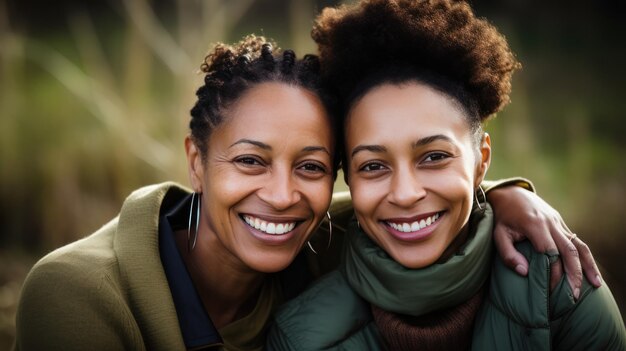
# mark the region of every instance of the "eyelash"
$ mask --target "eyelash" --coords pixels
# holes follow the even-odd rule
[[[432,152],[428,154],[424,158],[422,162],[425,162],[429,164],[435,164],[443,161],[453,156],[443,152]],[[363,172],[369,172],[367,173],[383,171],[387,168],[380,162],[370,162],[360,167],[358,171]],[[378,168],[376,169],[371,169],[372,165]]]
[[[299,169],[303,169],[304,171],[313,173],[314,172],[320,172],[325,174],[328,172],[327,171],[326,167],[320,164],[311,162],[309,162],[307,163],[303,164],[297,168]],[[305,169],[310,166],[315,167],[315,169]]]
[[[425,162],[433,163],[440,162],[452,156],[449,156],[451,155],[441,152],[433,152],[428,154],[427,154],[425,158],[424,159]],[[433,157],[437,159],[432,159]],[[430,159],[432,160],[427,160]]]
[[[265,162],[257,157],[251,156],[242,156],[235,159],[234,162],[238,163],[245,167],[255,167],[264,166]],[[308,173],[315,173],[319,172],[325,174],[328,172],[327,168],[323,165],[313,162],[307,162],[297,167],[297,169],[301,169]],[[313,169],[309,168],[313,166]]]
[[[264,164],[262,160],[257,157],[249,156],[242,156],[235,159],[234,162],[238,163],[245,167],[251,167],[260,166]]]
[[[361,167],[359,169],[360,172],[375,172],[384,170],[384,166],[385,167],[382,163],[378,162],[370,162],[368,163],[367,163]],[[371,168],[371,166],[378,166],[378,169],[368,169],[366,168]]]

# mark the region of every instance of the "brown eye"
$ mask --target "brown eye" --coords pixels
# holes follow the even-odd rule
[[[435,162],[440,161],[446,159],[451,156],[444,153],[438,152],[435,152],[428,154],[424,160],[426,162]]]
[[[305,179],[312,180],[316,180],[323,179],[328,173],[328,168],[324,164],[317,162],[307,161],[302,163],[297,166],[296,170],[299,175]]]
[[[237,163],[247,167],[255,166],[259,166],[263,165],[262,161],[254,157],[248,156],[241,156],[243,157],[236,158],[235,161]]]
[[[326,173],[326,168],[318,164],[314,163],[306,163],[299,168],[308,172],[315,172]]]
[[[372,172],[379,171],[385,169],[385,166],[380,163],[372,162],[373,163],[369,163],[360,168],[359,171],[368,172]]]

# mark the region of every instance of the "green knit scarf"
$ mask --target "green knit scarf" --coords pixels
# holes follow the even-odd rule
[[[478,292],[488,278],[491,266],[492,247],[493,213],[488,205],[483,213],[477,212],[471,213],[469,226],[470,234],[466,243],[445,263],[437,263],[421,269],[408,269],[398,263],[376,244],[353,222],[348,230],[343,260],[340,268],[353,289],[368,302],[386,311],[415,316],[419,316],[432,311],[457,305],[468,300]]]

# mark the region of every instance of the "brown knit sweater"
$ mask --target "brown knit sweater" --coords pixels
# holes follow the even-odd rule
[[[457,306],[443,310],[436,311],[417,317],[397,314],[385,311],[373,305],[371,307],[375,322],[389,350],[467,350],[470,346],[475,316],[482,302],[484,289],[481,289],[477,294],[467,301]]]

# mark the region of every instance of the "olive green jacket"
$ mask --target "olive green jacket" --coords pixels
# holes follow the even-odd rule
[[[569,285],[564,276],[553,291],[549,292],[550,264],[557,256],[535,252],[527,241],[516,246],[529,262],[528,277],[519,276],[508,268],[498,256],[490,254],[491,237],[493,215],[488,207],[474,235],[464,248],[446,263],[429,266],[422,270],[398,269],[390,257],[353,227],[347,234],[353,242],[367,240],[367,246],[353,246],[352,251],[367,250],[367,263],[375,265],[361,269],[350,269],[350,258],[343,261],[339,269],[318,280],[306,291],[282,306],[274,315],[274,324],[267,338],[267,350],[384,350],[386,347],[372,316],[370,305],[385,306],[415,316],[432,312],[432,306],[451,307],[459,303],[455,298],[463,295],[472,296],[486,280],[487,291],[475,321],[472,343],[473,350],[626,350],[626,334],[619,310],[607,285],[595,289],[585,280],[578,300],[574,301]],[[478,262],[483,255],[493,256],[484,263],[489,270],[485,276],[480,268],[472,272],[477,278],[467,283],[459,283],[462,279],[455,274],[468,262]],[[446,265],[454,265],[454,271],[446,270]],[[449,292],[440,294],[432,293],[444,290]],[[482,244],[475,243],[481,237]],[[364,296],[356,291],[365,291]]]
[[[166,194],[183,196],[187,191],[172,182],[143,188],[134,192],[126,199],[118,216],[91,235],[52,252],[36,263],[26,279],[22,290],[16,318],[16,350],[185,350],[174,305],[160,258],[158,244],[159,213]]]
[[[172,207],[191,192],[178,184],[169,182],[138,189],[125,200],[118,216],[91,235],[51,252],[33,266],[23,285],[17,312],[15,350],[184,350],[185,346],[180,329],[176,311],[159,253],[158,227],[160,211]],[[324,223],[311,241],[319,255],[306,251],[308,273],[298,279],[307,281],[281,281],[284,295],[290,296],[302,290],[303,284],[335,268],[338,261],[335,257],[341,245],[341,240],[333,240],[333,246],[327,248],[329,230],[328,223]],[[352,214],[349,193],[341,193],[334,196],[330,211],[335,219],[347,223]],[[222,349],[222,344],[216,344],[214,349]]]

